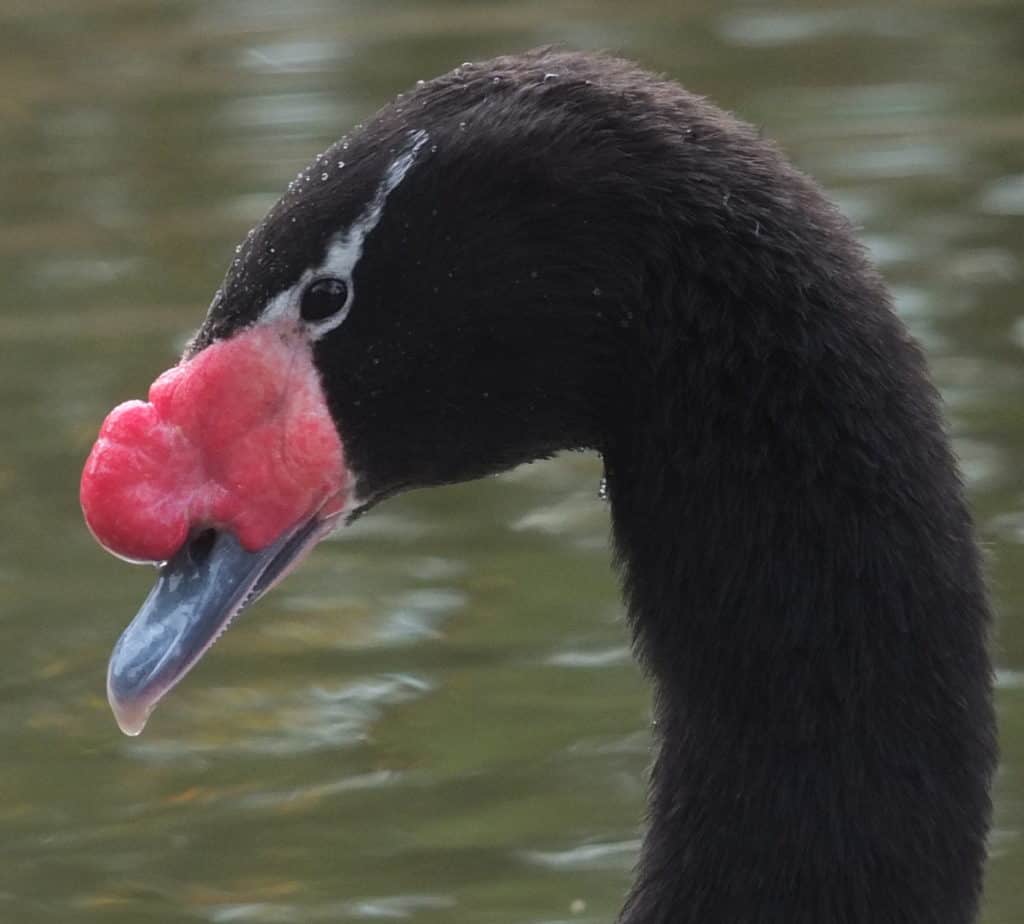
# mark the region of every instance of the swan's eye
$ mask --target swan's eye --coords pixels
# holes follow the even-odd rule
[[[341,312],[347,307],[350,292],[348,284],[340,278],[322,278],[313,282],[307,287],[302,296],[300,310],[302,319],[308,322],[321,322]]]

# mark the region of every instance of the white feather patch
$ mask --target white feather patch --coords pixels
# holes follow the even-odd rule
[[[349,227],[333,236],[328,246],[324,260],[317,266],[306,270],[295,285],[279,293],[267,303],[257,322],[261,324],[292,320],[303,325],[312,341],[318,339],[341,324],[353,304],[355,293],[352,277],[362,254],[367,238],[380,222],[388,197],[404,179],[414,164],[418,153],[430,136],[425,130],[412,132],[408,147],[388,168],[372,199],[363,212]],[[302,294],[313,279],[332,277],[344,280],[348,284],[349,294],[345,308],[330,317],[315,323],[301,322],[299,313]]]

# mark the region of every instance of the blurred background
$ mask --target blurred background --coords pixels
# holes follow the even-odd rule
[[[348,0],[2,0],[0,21],[0,921],[301,922],[402,918],[423,922],[612,922],[637,852],[649,749],[647,689],[631,659],[609,555],[598,459],[571,455],[490,481],[398,498],[317,551],[302,571],[246,616],[156,715],[141,739],[122,738],[104,701],[108,652],[154,577],[103,554],[83,528],[76,498],[79,469],[101,419],[115,402],[142,394],[156,373],[172,363],[217,286],[235,245],[309,158],[400,90],[462,62],[551,42],[618,51],[672,76],[761,126],[853,216],[896,294],[900,312],[927,349],[947,406],[987,552],[998,615],[998,696],[1003,748],[984,924],[1024,921],[1024,298],[1024,4],[1010,0],[944,0],[774,3],[679,0],[493,2]]]

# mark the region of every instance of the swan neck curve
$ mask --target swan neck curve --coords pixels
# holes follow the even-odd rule
[[[976,920],[990,811],[988,789],[995,758],[987,634],[989,612],[965,495],[921,354],[894,313],[886,291],[832,210],[801,177],[788,195],[805,213],[786,217],[788,241],[750,236],[746,252],[719,251],[721,266],[705,259],[698,272],[662,273],[668,286],[647,304],[648,364],[634,363],[628,420],[604,447],[614,534],[637,650],[654,683],[657,753],[651,774],[650,821],[637,878],[620,924],[968,924]]]

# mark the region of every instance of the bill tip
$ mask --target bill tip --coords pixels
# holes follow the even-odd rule
[[[146,708],[133,707],[127,704],[119,702],[113,698],[109,698],[110,705],[116,722],[122,733],[130,737],[136,737],[141,734],[147,723],[151,710]]]

